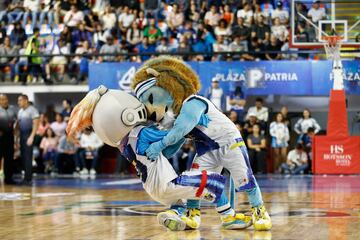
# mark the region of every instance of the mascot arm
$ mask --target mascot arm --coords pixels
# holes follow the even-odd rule
[[[137,153],[140,155],[145,155],[146,150],[152,143],[157,142],[161,140],[167,135],[168,131],[163,131],[158,129],[154,126],[150,127],[146,127],[142,129],[139,135],[137,143]],[[185,141],[185,138],[181,138],[180,141],[173,145],[168,147],[163,150],[163,155],[168,159],[172,157],[181,147]]]
[[[182,146],[185,142],[187,140],[184,138],[183,137],[180,141],[173,145],[166,147],[162,152],[164,156],[168,159],[169,159],[174,156],[177,151],[178,153],[178,151]]]
[[[158,157],[160,153],[167,147],[173,145],[177,143],[189,133],[191,132],[191,130],[197,126],[201,119],[201,117],[206,111],[207,107],[205,103],[200,100],[194,99],[185,103],[182,108],[177,118],[174,123],[173,127],[162,140],[154,143],[150,145],[150,147],[146,150],[146,154],[149,159],[154,160]]]

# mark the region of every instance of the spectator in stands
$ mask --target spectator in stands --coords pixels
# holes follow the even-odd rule
[[[46,69],[47,79],[50,79],[50,72],[55,69],[57,71],[58,75],[58,80],[63,83],[66,66],[68,64],[68,60],[66,56],[63,56],[69,54],[70,54],[70,50],[68,46],[60,39],[59,39],[52,49],[51,54],[52,54],[56,55],[52,57],[49,63],[49,64],[46,65]]]
[[[19,57],[17,62],[15,64],[14,71],[15,75],[14,82],[19,82],[19,81],[23,82],[27,82],[26,81],[28,66],[28,59],[26,56],[24,57],[26,50],[27,42],[26,40],[23,44],[22,49],[21,47],[19,51],[18,54],[23,57]]]
[[[42,57],[38,55],[42,52],[40,52],[39,30],[38,28],[34,28],[34,32],[33,36],[28,39],[28,45],[26,49],[25,54],[28,55],[28,61],[33,82],[33,83],[37,82],[39,75],[41,75],[46,84],[51,84],[51,80],[46,77],[45,72],[42,67],[43,61]]]
[[[221,19],[219,22],[219,25],[215,27],[214,32],[216,36],[218,36],[220,35],[227,39],[228,38],[231,36],[231,30],[230,26],[229,28],[225,19]]]
[[[240,39],[241,44],[243,45],[244,51],[247,51],[248,49],[248,43],[251,33],[250,29],[244,25],[244,19],[240,17],[241,18],[237,18],[237,25],[235,25],[232,29],[232,33],[234,37],[239,37]]]
[[[255,106],[249,108],[248,113],[246,119],[250,119],[249,118],[251,114],[255,114],[256,117],[258,121],[264,122],[264,123],[268,121],[268,115],[269,117],[268,108],[264,106],[262,98],[256,98],[255,105]]]
[[[50,128],[50,124],[47,117],[44,113],[41,113],[39,119],[39,124],[36,134],[37,138],[40,138],[39,143],[41,142],[41,138],[45,135],[46,129]]]
[[[275,36],[276,38],[282,42],[285,42],[287,40],[288,36],[288,31],[285,25],[281,25],[280,20],[278,17],[273,20],[274,22],[273,26],[271,28],[271,34]]]
[[[243,6],[243,9],[238,10],[237,13],[237,18],[243,18],[244,20],[244,25],[248,27],[252,27],[251,26],[253,22],[254,12],[253,12],[251,4],[247,2],[245,2]]]
[[[270,44],[268,44],[265,48],[265,50],[270,51],[278,51],[278,53],[266,53],[265,56],[266,60],[279,60],[281,59],[281,55],[280,50],[281,52],[281,46],[277,38],[273,35],[271,35],[270,40]]]
[[[226,109],[226,97],[224,92],[222,88],[220,87],[218,78],[217,80],[215,77],[212,81],[211,86],[207,91],[205,95],[205,97],[211,101],[218,109],[224,112]]]
[[[217,11],[217,9],[215,5],[211,5],[210,10],[211,11],[206,12],[204,19],[205,24],[214,27],[218,25],[219,21],[221,18],[220,14]]]
[[[247,137],[247,144],[249,155],[250,164],[253,172],[256,173],[266,173],[266,157],[267,151],[266,144],[266,140],[263,134],[261,134],[260,130],[261,130],[259,125],[255,123],[252,129],[252,133]]]
[[[233,39],[234,39],[233,42],[230,43],[229,47],[229,51],[230,51],[234,53],[238,52],[242,52],[244,53],[238,54],[233,54],[232,56],[232,60],[246,60],[250,58],[251,60],[251,56],[249,54],[243,52],[247,51],[248,51],[247,41],[241,41],[241,40],[240,36],[234,36]]]
[[[264,50],[264,47],[262,43],[259,43],[259,41],[257,37],[252,37],[249,46],[249,54],[246,55],[250,56],[248,58],[248,60],[258,61],[261,60],[265,58],[263,53],[257,53],[255,52],[260,52]]]
[[[113,11],[112,7],[109,5],[107,6],[106,7],[104,12],[100,17],[100,19],[104,30],[111,31],[114,27],[115,29],[117,19],[115,14]]]
[[[24,10],[23,1],[21,0],[12,0],[8,7],[8,12],[7,17],[9,21],[7,22],[12,23],[16,23],[20,21],[25,9]]]
[[[77,27],[80,23],[84,21],[84,15],[82,11],[78,10],[78,8],[75,4],[71,5],[71,6],[69,11],[67,11],[64,17],[64,21],[65,25],[69,27],[71,30]]]
[[[309,127],[306,134],[304,134],[298,139],[297,143],[301,143],[308,155],[309,160],[313,159],[312,158],[312,146],[313,138],[315,135],[315,129],[313,127]]]
[[[281,164],[286,162],[286,161],[288,142],[290,139],[289,131],[284,121],[283,115],[281,113],[277,113],[276,116],[275,121],[271,122],[269,131],[271,136],[271,146],[273,150],[274,154],[274,167],[275,171],[277,171],[281,165]]]
[[[72,107],[72,101],[69,99],[64,99],[62,102],[63,109],[61,113],[61,114],[64,118],[65,121],[67,121],[71,114],[73,108]]]
[[[20,109],[17,117],[18,121],[16,125],[19,132],[20,138],[20,151],[21,157],[25,171],[25,174],[23,182],[25,184],[31,184],[32,176],[32,171],[33,149],[34,137],[35,137],[39,124],[39,112],[35,107],[31,105],[27,96],[28,95],[20,95],[18,98],[18,105]]]
[[[128,43],[132,45],[132,47],[136,47],[137,45],[141,43],[143,36],[143,32],[142,30],[138,28],[138,24],[134,21],[131,26],[132,27],[127,30],[127,34],[126,39]]]
[[[288,108],[287,106],[282,106],[280,110],[281,115],[282,114],[284,121],[283,121],[285,125],[286,125],[289,130],[290,133],[291,124],[289,115]]]
[[[48,0],[43,0],[45,1],[41,1],[40,8],[39,23],[39,27],[40,29],[43,23],[44,25],[45,18],[47,18],[47,21],[50,26],[53,27],[54,23],[54,1]]]
[[[198,10],[197,9],[196,3],[193,1],[191,1],[190,6],[190,7],[185,14],[185,16],[186,20],[190,21],[194,24],[198,23],[198,22],[200,18],[200,14]]]
[[[59,143],[57,149],[57,154],[55,158],[55,167],[54,172],[56,173],[61,172],[61,162],[66,159],[70,159],[74,162],[75,166],[79,166],[78,160],[76,154],[77,148],[72,141],[70,141],[66,135],[64,135],[60,138]],[[76,168],[75,170],[78,174],[80,172],[80,168]]]
[[[37,20],[37,15],[39,14],[40,8],[40,1],[26,0],[24,0],[23,6],[25,10],[23,17],[23,23],[24,29],[27,24],[29,15],[31,14],[31,17],[32,29],[36,26]]]
[[[62,114],[60,113],[56,113],[56,120],[53,122],[52,122],[50,126],[53,131],[54,131],[55,135],[59,138],[64,135],[66,134],[66,130],[67,124],[64,120],[64,118]]]
[[[311,117],[311,113],[309,109],[304,109],[302,118],[299,119],[296,123],[294,127],[295,132],[301,136],[301,135],[306,134],[308,130],[310,127],[314,128],[316,134],[317,133],[322,129],[318,123],[315,119]]]
[[[6,37],[3,45],[0,45],[0,56],[2,56],[13,55],[13,56],[18,54],[18,50],[17,48],[13,46],[12,48],[11,44],[10,39],[9,37]],[[10,68],[11,70],[12,75],[14,74],[14,70],[16,61],[17,60],[16,57],[0,57],[0,68],[4,73],[6,69],[6,68]],[[2,81],[4,81],[4,75],[1,76],[3,77]],[[13,76],[11,76],[12,79]]]
[[[127,29],[131,26],[131,24],[135,19],[135,15],[133,14],[132,9],[129,9],[129,7],[125,6],[124,5],[122,13],[119,15],[118,20],[118,25],[121,32],[122,36],[126,36]]]
[[[181,26],[184,22],[184,16],[183,12],[180,11],[178,4],[173,4],[172,7],[171,11],[168,12],[166,19],[166,21],[169,27],[173,29],[173,28],[177,28]]]
[[[8,1],[1,1],[0,6],[0,22],[2,22],[7,13],[8,3]]]
[[[187,38],[184,36],[183,36],[180,41],[180,44],[177,50],[178,53],[185,53],[185,55],[182,56],[182,58],[184,61],[188,61],[191,57],[192,56],[186,55],[187,52],[188,54],[191,50],[191,47],[189,46]]]
[[[77,29],[72,32],[72,37],[71,52],[75,52],[76,48],[84,42],[86,41],[89,43],[93,42],[92,41],[92,33],[85,29],[85,25],[84,22],[80,22]]]
[[[149,22],[149,26],[148,26],[144,29],[144,33],[143,35],[148,38],[148,42],[151,44],[155,42],[162,37],[162,33],[161,31],[156,25],[155,19],[150,19]]]
[[[196,32],[193,27],[191,21],[186,21],[183,27],[179,30],[179,35],[180,33],[181,37],[186,37],[189,41],[189,43],[193,43],[196,38]]]
[[[10,35],[11,43],[13,46],[17,46],[19,47],[23,46],[23,45],[27,38],[25,31],[25,30],[18,21],[14,25],[14,29],[12,30]]]
[[[229,4],[225,4],[223,10],[222,15],[221,13],[221,18],[225,20],[228,26],[231,26],[233,24],[234,20],[234,16],[233,12],[232,12]]]
[[[221,52],[227,52],[229,51],[229,47],[227,43],[224,41],[224,37],[222,35],[218,35],[217,37],[216,35],[216,41],[217,42],[213,43],[213,51],[214,53]],[[213,60],[215,61],[218,60],[222,60],[226,57],[223,55],[217,55],[217,54],[213,56]]]
[[[241,122],[242,124],[244,121],[244,117],[245,113],[244,111],[244,107],[246,103],[245,96],[240,86],[236,86],[235,91],[231,92],[230,97],[229,103],[230,105],[231,111],[235,111],[237,114],[237,121]]]
[[[92,38],[93,45],[98,52],[105,43],[106,41],[106,36],[110,34],[108,33],[106,33],[103,29],[101,24],[97,23],[95,26],[95,30],[93,34],[93,40]]]
[[[86,128],[80,137],[80,146],[81,150],[79,152],[79,157],[81,164],[83,168],[81,172],[82,175],[86,175],[89,174],[93,176],[96,175],[96,169],[98,157],[98,151],[99,149],[103,144],[92,129],[90,128]],[[87,170],[85,161],[89,159],[90,159],[92,160],[91,167],[90,171]]]
[[[266,24],[267,23],[271,22],[269,20],[270,16],[272,13],[274,9],[273,5],[273,1],[271,0],[264,0],[260,2],[260,6],[263,17],[264,16]],[[256,19],[258,19],[257,17]]]
[[[144,53],[151,53],[155,52],[155,45],[153,44],[149,44],[149,39],[148,37],[144,37],[142,41],[142,43],[139,47],[139,52]],[[141,61],[145,61],[149,59],[150,59],[151,56],[149,55],[141,55],[140,57]]]
[[[167,40],[164,36],[162,39],[161,37],[160,43],[156,48],[156,52],[167,52],[169,51],[167,43]]]
[[[41,141],[40,145],[40,149],[42,149],[43,158],[45,167],[45,173],[49,173],[53,170],[53,166],[54,164],[57,151],[58,139],[54,132],[51,128],[47,128],[45,132],[45,134]]]
[[[60,40],[61,40],[67,45],[70,47],[72,43],[72,34],[69,27],[68,26],[64,26],[64,27],[61,33],[60,34]]]
[[[252,38],[256,37],[258,40],[259,44],[268,44],[270,40],[270,28],[266,23],[265,25],[265,20],[263,16],[261,15],[260,15],[256,25],[255,23],[254,26],[253,24],[251,31],[251,36]]]
[[[110,55],[99,56],[99,62],[113,62],[118,61],[118,57],[116,54],[120,52],[120,50],[119,45],[114,43],[114,40],[112,35],[108,35],[106,38],[106,43],[101,47],[100,52],[102,54],[112,54]]]
[[[68,67],[69,71],[69,75],[71,78],[71,82],[77,84],[80,82],[85,81],[88,76],[89,67],[89,63],[92,59],[93,57],[89,55],[93,52],[93,50],[89,45],[88,41],[84,41],[83,43],[76,48],[75,54],[79,54],[83,56],[75,56],[70,63]]]
[[[238,115],[236,111],[232,110],[230,110],[228,117],[234,124],[238,122]]]
[[[282,172],[286,173],[297,174],[303,174],[309,166],[308,164],[308,160],[307,155],[303,148],[302,144],[297,144],[295,148],[288,153],[287,158],[287,162],[282,164],[281,166]]]
[[[289,14],[288,10],[283,9],[283,5],[282,1],[277,1],[277,5],[276,3],[277,8],[273,11],[271,15],[272,19],[279,18],[281,23],[281,24],[286,25],[288,24],[289,18]]]
[[[138,14],[138,16],[135,21],[137,24],[140,30],[141,29],[143,30],[145,27],[146,26],[148,25],[148,20],[145,16],[144,11],[140,10]]]
[[[315,0],[311,8],[308,12],[307,15],[312,21],[313,22],[317,24],[319,20],[325,19],[326,17],[326,13],[324,8],[322,7],[320,7],[320,1],[316,0]]]
[[[252,135],[253,130],[253,126],[256,124],[258,124],[261,128],[261,134],[265,133],[264,132],[263,127],[261,127],[260,122],[257,118],[256,114],[253,112],[251,112],[247,114],[246,120],[244,124],[244,130],[243,128],[244,134],[243,138],[247,139],[247,138],[251,133]]]
[[[287,38],[283,45],[281,47],[281,51],[283,52],[292,51],[296,51],[300,50],[298,48],[290,47],[289,41],[290,41],[289,35],[287,33]],[[286,60],[297,60],[298,58],[298,54],[296,53],[282,53],[281,55],[281,59]]]

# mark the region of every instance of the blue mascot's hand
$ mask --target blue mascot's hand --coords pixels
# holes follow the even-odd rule
[[[152,143],[146,151],[146,155],[149,159],[153,161],[157,159],[162,151],[163,150],[167,147],[160,141],[157,142],[153,143]]]

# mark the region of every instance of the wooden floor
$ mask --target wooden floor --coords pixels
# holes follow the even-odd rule
[[[251,228],[243,231],[225,230],[221,229],[219,218],[211,205],[204,205],[202,213],[202,225],[200,229],[195,231],[171,232],[158,225],[156,219],[156,213],[165,208],[151,200],[141,188],[141,184],[136,178],[100,177],[96,179],[52,178],[37,178],[33,187],[8,186],[0,185],[0,239],[138,239],[289,239],[360,239],[360,176],[309,176],[287,177],[271,175],[269,176],[258,176],[258,181],[263,192],[263,196],[273,220],[273,229],[268,232],[256,232]],[[243,193],[237,193],[237,210],[245,212],[250,209]]]

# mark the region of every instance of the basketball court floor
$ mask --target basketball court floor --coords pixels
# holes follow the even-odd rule
[[[335,239],[360,239],[360,176],[292,176],[266,175],[258,176],[259,185],[262,189],[265,203],[272,217],[273,223],[273,229],[268,232],[256,232],[251,228],[243,231],[225,230],[221,229],[219,218],[211,205],[204,203],[202,214],[202,227],[197,231],[171,232],[158,225],[156,218],[156,214],[165,208],[152,200],[142,189],[140,181],[136,178],[123,178],[111,176],[98,177],[94,179],[81,179],[70,177],[53,178],[43,177],[37,177],[33,186],[9,186],[1,185],[0,198],[0,239],[131,239]],[[245,212],[251,210],[243,193],[237,193],[236,207],[238,211]]]

